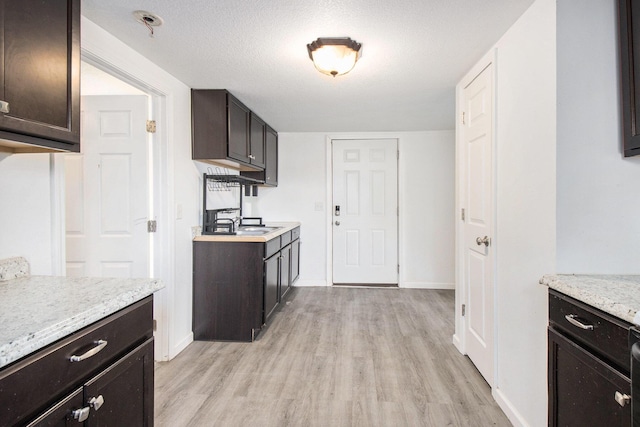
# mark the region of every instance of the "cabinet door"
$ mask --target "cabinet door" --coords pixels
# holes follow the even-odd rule
[[[630,380],[614,369],[584,349],[553,330],[549,328],[549,426],[581,426],[623,426],[627,427],[631,425],[631,404],[622,406],[615,400],[616,392],[630,395]]]
[[[291,249],[291,261],[290,286],[297,280],[299,276],[300,266],[300,240],[298,239],[292,242]]]
[[[250,111],[239,101],[229,94],[228,99],[228,157],[246,163],[250,163],[249,152],[248,139]]]
[[[620,85],[622,102],[623,136],[624,156],[634,156],[640,154],[640,97],[638,97],[638,89],[640,85],[640,2],[630,0],[618,0],[619,16],[620,69],[621,81]]]
[[[153,338],[152,338],[125,356],[85,384],[84,391],[85,402],[92,406],[89,418],[87,422],[87,427],[100,426],[138,426],[153,427],[154,418],[153,395],[154,391],[153,376]],[[92,399],[97,399],[103,401],[99,407],[92,405]]]
[[[278,252],[266,260],[264,264],[265,271],[264,278],[264,314],[263,323],[266,323],[268,319],[272,314],[278,303],[278,285],[279,277],[280,257],[280,253]]]
[[[277,186],[278,182],[278,137],[277,132],[268,126],[266,127],[265,145],[266,156],[265,161],[265,174],[264,176],[265,184],[272,186]]]
[[[250,154],[251,164],[258,167],[263,168],[265,167],[265,130],[266,124],[258,116],[251,112],[250,119]]]
[[[1,63],[0,72],[0,99],[8,103],[8,113],[0,113],[0,137],[27,143],[78,152],[80,136],[79,132],[80,34],[80,0],[26,0],[16,1],[2,0],[0,4],[0,18],[3,24],[0,34]]]
[[[284,297],[289,290],[290,286],[290,280],[291,274],[290,270],[291,266],[290,264],[291,260],[291,248],[292,248],[291,244],[281,250],[281,256],[280,254],[281,261],[279,282],[280,286],[280,301],[282,301]]]
[[[27,425],[27,427],[67,427],[78,426],[82,423],[79,420],[74,418],[74,411],[80,411],[83,407],[83,389],[79,388],[68,396],[59,402],[36,419]]]

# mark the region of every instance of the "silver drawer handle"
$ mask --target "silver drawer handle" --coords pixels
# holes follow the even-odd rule
[[[0,99],[0,113],[9,113],[10,111],[9,107],[9,103],[5,101],[1,101]]]
[[[91,398],[88,403],[95,411],[99,410],[100,408],[104,403],[104,399],[102,395],[99,395],[99,396]]]
[[[253,160],[254,160],[257,158],[253,155],[249,155],[248,157]]]
[[[70,361],[73,362],[78,362],[89,358],[100,352],[107,344],[107,340],[99,340],[95,342],[96,346],[79,356],[75,355],[70,356]]]
[[[81,423],[88,419],[90,411],[90,407],[83,407],[85,408],[77,409],[75,410],[71,413],[74,419]]]
[[[585,324],[581,322],[578,320],[578,316],[574,314],[567,314],[569,315],[565,315],[565,319],[570,323],[573,325],[585,330],[594,330],[594,326],[589,324]]]
[[[631,403],[631,396],[621,393],[617,390],[615,394],[615,399],[618,404],[622,407],[626,406],[627,404]]]

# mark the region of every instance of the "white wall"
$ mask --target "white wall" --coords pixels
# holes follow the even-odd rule
[[[0,260],[16,256],[23,256],[29,261],[32,275],[47,275],[52,274],[52,231],[51,182],[50,156],[46,154],[14,154],[0,153]]]
[[[496,256],[495,277],[495,372],[493,396],[515,426],[541,426],[547,424],[547,343],[546,339],[547,309],[546,289],[537,282],[543,275],[555,272],[556,108],[555,0],[537,0],[519,19],[496,44],[496,99],[495,114],[496,166],[496,227],[493,241]],[[462,323],[458,317],[456,336],[461,336]]]
[[[421,287],[452,288],[454,281],[454,219],[454,156],[455,144],[453,131],[435,131],[430,132],[370,133],[363,134],[279,133],[279,187],[260,189],[259,197],[250,201],[252,214],[262,216],[267,220],[293,220],[302,222],[301,235],[302,247],[300,280],[295,285],[327,285],[327,245],[329,225],[327,194],[328,177],[327,152],[327,138],[398,138],[400,155],[399,166],[400,230],[400,287]]]
[[[546,328],[548,317],[546,289],[538,283],[543,274],[555,273],[556,131],[556,73],[555,0],[537,0],[497,44],[497,213],[496,317],[497,325],[497,384],[493,392],[497,401],[516,425],[542,426],[547,424],[547,349]]]
[[[640,222],[636,218],[640,209],[640,157],[623,158],[621,146],[621,115],[618,89],[619,75],[617,48],[617,9],[615,0],[565,0],[558,3],[557,21],[558,69],[557,226],[558,273],[640,274],[638,255],[640,251]]]
[[[161,300],[166,312],[160,313],[161,321],[169,324],[167,354],[161,356],[172,358],[192,341],[191,319],[192,305],[192,243],[191,227],[199,224],[199,173],[191,157],[191,123],[190,88],[87,19],[82,17],[82,46],[84,54],[88,53],[147,86],[149,90],[164,97],[165,103],[161,107],[167,115],[157,112],[158,128],[166,137],[166,143],[161,149],[163,153],[162,159],[155,159],[159,166],[163,188],[158,188],[155,194],[165,211],[156,212],[159,218],[158,231],[154,238],[161,240],[159,257],[156,258],[157,270],[167,287],[155,296]],[[182,218],[177,218],[180,209]],[[164,116],[169,120],[163,121]]]

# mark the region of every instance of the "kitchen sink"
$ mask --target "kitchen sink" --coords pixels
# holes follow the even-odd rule
[[[268,234],[282,227],[262,226],[241,226],[236,230],[235,234],[239,236],[258,236]]]

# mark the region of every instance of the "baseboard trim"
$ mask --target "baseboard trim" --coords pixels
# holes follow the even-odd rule
[[[399,284],[399,288],[418,289],[424,289],[445,290],[455,290],[455,283],[447,283],[425,282],[403,282]]]
[[[299,279],[292,285],[295,287],[326,287],[331,285],[325,281],[315,280],[305,280]]]
[[[173,359],[174,358],[181,352],[190,344],[194,341],[194,336],[192,331],[188,335],[175,346],[171,349],[170,348],[169,356],[169,360]]]
[[[500,389],[496,387],[492,389],[492,395],[499,406],[505,414],[514,427],[530,427],[529,425],[511,403],[507,397],[502,393]]]

